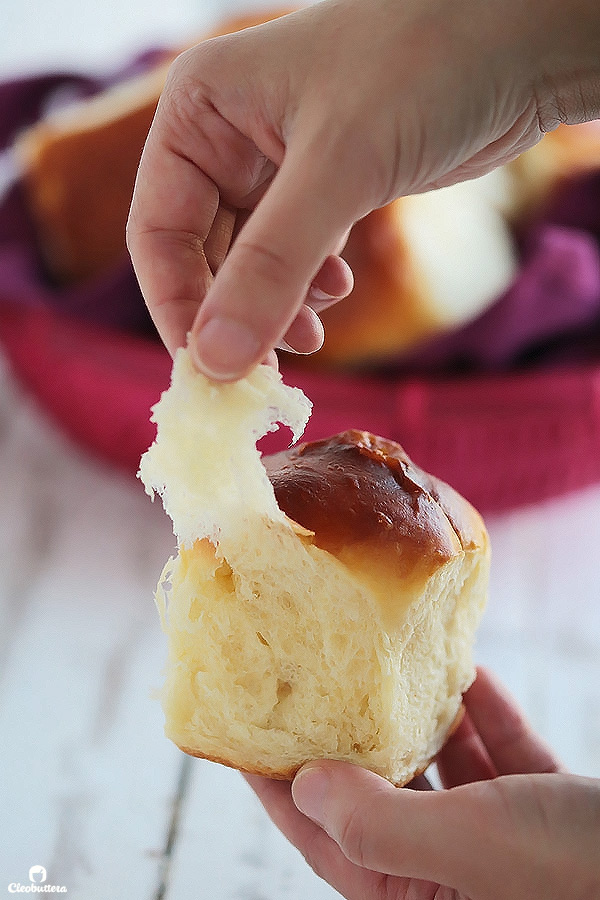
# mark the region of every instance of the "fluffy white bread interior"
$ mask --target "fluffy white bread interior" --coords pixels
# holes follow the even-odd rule
[[[513,181],[506,169],[499,169],[480,178],[421,194],[403,197],[370,214],[354,226],[343,254],[355,273],[355,287],[345,303],[330,306],[322,315],[327,339],[311,365],[351,365],[390,360],[433,336],[459,327],[479,315],[499,298],[512,282],[518,270],[518,257],[516,243],[506,220],[507,209],[512,205]]]
[[[396,207],[412,253],[421,272],[425,286],[425,295],[429,298],[436,317],[444,325],[454,327],[473,318],[495,301],[510,284],[516,273],[518,264],[515,244],[501,212],[505,183],[501,169],[480,178],[425,193],[404,198]]]
[[[363,507],[377,518],[376,532],[366,520],[363,541],[360,522],[356,539],[335,528],[304,527],[282,513],[254,443],[261,434],[281,420],[297,430],[310,412],[302,393],[284,386],[275,372],[262,366],[237,385],[216,386],[193,370],[185,350],[177,353],[171,386],[152,411],[158,427],[156,442],[143,457],[140,474],[148,491],[159,490],[179,539],[178,555],[166,564],[155,595],[169,643],[169,657],[162,697],[168,736],[186,752],[252,772],[289,779],[306,760],[328,757],[358,762],[397,784],[405,784],[436,755],[461,711],[461,696],[473,679],[472,644],[487,592],[489,555],[486,531],[477,513],[451,489],[417,469],[403,456],[396,467],[396,445],[356,431],[324,443],[325,451],[343,455],[323,464],[332,477],[308,497],[308,516],[331,509],[336,520],[357,518],[358,506],[344,511],[345,478],[356,484],[362,476],[344,468],[343,454],[364,456],[377,482],[381,459],[391,453],[383,475],[403,484],[399,496],[378,501],[367,494]],[[294,473],[305,465],[310,480],[311,453],[321,466],[321,445],[310,444],[283,456],[283,465],[270,478],[298,500]]]

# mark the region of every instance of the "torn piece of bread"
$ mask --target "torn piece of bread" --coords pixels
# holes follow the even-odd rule
[[[310,410],[304,394],[282,384],[279,374],[262,366],[237,384],[215,385],[193,370],[186,350],[176,356],[171,386],[152,411],[158,428],[156,441],[143,457],[140,473],[148,492],[160,491],[180,542],[177,556],[164,567],[156,597],[169,643],[169,661],[162,696],[168,736],[187,753],[276,778],[291,778],[304,761],[330,757],[361,764],[401,786],[434,758],[460,714],[462,694],[473,680],[472,644],[486,599],[489,562],[488,536],[479,515],[456,491],[414,466],[397,444],[358,430],[304,445],[267,459],[268,478],[254,442],[281,420],[299,433]]]

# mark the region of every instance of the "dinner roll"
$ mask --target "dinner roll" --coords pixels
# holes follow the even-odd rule
[[[499,169],[481,178],[420,194],[404,197],[372,212],[353,227],[343,254],[355,274],[354,289],[343,303],[333,305],[320,314],[325,330],[325,341],[320,350],[305,361],[310,367],[347,368],[390,361],[429,338],[457,328],[474,319],[498,299],[516,276],[518,265],[516,246],[504,213],[504,206],[511,182],[505,169]]]
[[[513,231],[522,231],[544,208],[568,180],[600,169],[600,123],[593,122],[575,126],[563,125],[545,136],[539,143],[509,163],[481,177],[441,189],[399,199],[370,214],[354,226],[343,254],[355,273],[355,288],[344,303],[332,306],[321,314],[326,336],[322,349],[307,361],[310,366],[345,368],[390,362],[434,336],[457,329],[476,318],[501,297],[517,276],[519,263]]]
[[[398,785],[405,784],[434,758],[460,714],[462,694],[474,680],[472,645],[487,593],[489,549],[485,526],[476,511],[450,487],[413,465],[397,443],[358,430],[298,446],[262,461],[255,440],[282,421],[299,434],[311,409],[302,392],[283,385],[276,371],[262,365],[237,384],[216,385],[194,370],[186,350],[177,352],[171,386],[152,411],[158,438],[142,459],[140,475],[149,493],[159,492],[173,521],[179,545],[177,555],[166,564],[155,595],[170,649],[162,696],[167,734],[185,753],[214,760],[245,771],[288,780],[308,759],[338,758],[363,765]]]
[[[142,74],[127,78],[90,97],[53,110],[19,136],[15,149],[21,165],[26,198],[47,272],[58,285],[80,284],[101,274],[127,256],[125,229],[140,157],[171,64],[179,53],[193,44],[194,40],[192,36],[185,46],[164,49],[160,60]],[[234,32],[282,13],[265,11],[262,15],[237,15],[203,35],[202,40]]]
[[[509,205],[507,211],[510,220],[521,227],[533,217],[539,214],[554,197],[560,187],[570,180],[600,170],[600,121],[593,121],[576,125],[560,125],[553,131],[546,134],[540,142],[522,154],[506,167],[512,181]]]
[[[137,170],[145,140],[152,121],[173,53],[146,73],[128,79],[93,96],[54,110],[23,132],[16,145],[16,152],[22,168],[25,195],[47,273],[58,286],[82,283],[104,272],[126,255],[125,230]]]

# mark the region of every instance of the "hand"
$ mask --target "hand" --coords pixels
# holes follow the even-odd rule
[[[190,347],[197,366],[216,379],[233,380],[243,375],[283,339],[302,353],[317,349],[324,336],[315,309],[346,295],[353,285],[350,273],[338,257],[349,229],[359,218],[399,196],[482,174],[520,153],[556,124],[600,115],[600,7],[596,0],[507,0],[491,3],[457,0],[326,0],[316,5],[243,32],[210,40],[183,54],[173,65],[142,157],[128,227],[128,243],[140,284],[158,329],[171,353],[192,333]]]
[[[465,714],[461,724],[436,759],[445,791],[397,790],[381,777],[346,762],[322,761],[305,765],[291,785],[255,776],[246,776],[275,823],[300,850],[316,872],[349,900],[540,900],[592,900],[600,897],[600,781],[567,775],[551,752],[533,733],[509,697],[485,670],[479,670],[477,679],[464,698]]]

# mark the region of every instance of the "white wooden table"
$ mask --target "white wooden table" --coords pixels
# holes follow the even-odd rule
[[[154,697],[166,651],[152,599],[153,586],[174,541],[160,505],[152,505],[137,483],[90,458],[60,435],[2,365],[0,372],[0,899],[10,882],[28,883],[29,867],[43,864],[53,884],[66,885],[69,897],[84,900],[321,900],[338,896],[309,871],[300,857],[274,829],[240,775],[216,765],[183,757],[162,735],[162,713]],[[477,658],[493,667],[511,687],[535,723],[574,771],[600,777],[600,586],[597,563],[600,540],[600,487],[569,498],[489,520],[494,556],[491,599],[479,637]]]
[[[339,896],[317,879],[271,824],[240,775],[218,766],[184,757],[163,737],[161,710],[153,695],[159,684],[165,649],[152,599],[155,582],[174,540],[160,506],[150,504],[138,483],[102,465],[68,442],[18,385],[0,355],[0,898],[7,896],[9,883],[29,884],[29,867],[45,866],[49,884],[64,885],[73,900],[322,900]],[[494,553],[491,598],[478,641],[477,659],[493,667],[513,690],[537,726],[575,772],[600,777],[600,491],[598,487],[560,501],[489,520]],[[112,5],[84,0],[32,0],[12,6],[11,16],[3,22],[0,77],[53,64],[102,65],[103,54],[133,52],[154,41],[198,31],[220,5],[130,0],[116,17]]]

